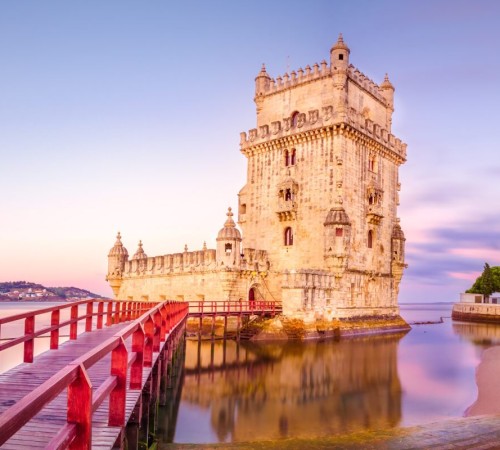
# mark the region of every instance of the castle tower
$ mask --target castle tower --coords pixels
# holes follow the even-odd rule
[[[380,86],[351,64],[350,50],[340,34],[327,59],[273,78],[263,64],[255,79],[256,126],[247,132],[240,133],[240,149],[247,160],[247,178],[238,198],[238,231],[230,207],[224,225],[217,235],[215,250],[204,245],[201,250],[179,252],[147,258],[141,243],[130,261],[119,237],[108,258],[108,279],[116,295],[125,298],[141,299],[212,300],[267,299],[281,302],[284,316],[300,319],[314,330],[317,322],[364,316],[366,322],[372,317],[398,319],[397,296],[405,265],[404,252],[405,238],[397,217],[400,184],[398,167],[406,161],[406,144],[391,133],[395,89],[387,75]]]
[[[122,280],[122,276],[125,268],[125,264],[128,260],[128,252],[121,242],[121,234],[118,232],[114,246],[110,250],[108,254],[108,273],[106,279],[109,283],[116,298],[118,295]]]
[[[256,79],[256,127],[241,135],[240,147],[248,162],[246,183],[239,193],[238,222],[242,230],[244,248],[262,249],[267,252],[270,267],[267,284],[272,295],[281,298],[285,315],[312,317],[320,311],[331,310],[336,317],[360,315],[398,315],[397,290],[404,266],[404,240],[392,237],[397,221],[398,192],[399,187],[398,168],[406,159],[406,145],[391,134],[390,126],[394,107],[394,89],[387,76],[380,86],[350,64],[350,50],[341,34],[330,50],[330,66],[324,61],[272,79],[264,67]],[[398,262],[393,264],[391,252],[394,244],[398,246]]]

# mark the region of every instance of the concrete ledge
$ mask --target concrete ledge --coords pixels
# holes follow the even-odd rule
[[[463,450],[500,449],[500,416],[481,416],[466,418],[451,419],[414,427],[377,430],[331,437],[321,437],[308,439],[298,438],[238,443],[208,444],[167,444],[161,443],[157,446],[159,450],[186,449],[291,449],[386,449],[390,450],[411,449],[459,449]]]

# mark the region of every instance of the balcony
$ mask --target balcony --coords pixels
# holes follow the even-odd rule
[[[368,223],[375,225],[381,224],[380,223],[381,219],[384,217],[382,213],[382,209],[381,205],[368,205],[366,215]]]
[[[297,208],[297,204],[294,200],[289,200],[279,199],[277,208],[276,212],[278,216],[280,221],[295,220],[296,216]]]

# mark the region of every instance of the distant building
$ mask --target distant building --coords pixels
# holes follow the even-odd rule
[[[452,318],[459,321],[474,322],[500,323],[500,293],[497,292],[487,297],[481,294],[469,293],[460,293],[460,302],[454,304],[452,310]]]
[[[282,302],[284,314],[306,320],[376,316],[398,316],[398,290],[405,265],[405,238],[397,216],[400,186],[399,167],[406,159],[406,145],[391,133],[394,88],[387,76],[379,86],[350,64],[350,52],[341,35],[330,51],[329,60],[272,79],[263,65],[255,80],[256,128],[241,133],[240,150],[247,159],[247,180],[238,195],[238,230],[230,207],[226,221],[216,237],[216,247],[178,253],[148,257],[141,243],[131,259],[119,235],[108,256],[108,280],[116,298],[142,300],[210,300],[267,299]]]

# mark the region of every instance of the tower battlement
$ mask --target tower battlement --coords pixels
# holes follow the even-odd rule
[[[259,96],[266,96],[276,94],[297,86],[313,82],[331,77],[334,70],[324,59],[321,63],[314,63],[312,67],[308,65],[304,68],[299,68],[296,72],[295,70],[273,78],[269,77],[269,81],[260,88],[256,86],[256,98]],[[347,72],[349,78],[383,104],[387,103],[381,87],[371,79],[350,63]],[[264,65],[260,75],[266,71]]]
[[[292,117],[284,118],[280,121],[274,121],[269,124],[265,124],[245,132],[240,132],[240,149],[243,154],[247,154],[263,144],[272,147],[281,147],[288,139],[291,144],[303,140],[310,140],[311,135],[328,133],[361,132],[366,138],[370,138],[377,143],[392,152],[394,157],[402,163],[406,160],[406,151],[407,145],[380,125],[365,117],[353,108],[349,112],[347,119],[344,123],[344,117],[335,110],[333,104],[322,108],[298,113],[296,128],[292,126]]]

